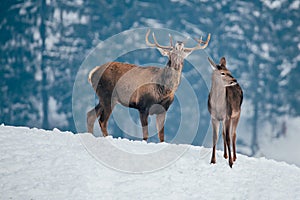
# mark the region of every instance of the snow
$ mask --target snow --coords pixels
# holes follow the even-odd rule
[[[281,77],[285,77],[289,75],[290,71],[294,68],[293,64],[288,60],[287,59],[283,59],[282,64],[278,66],[281,71],[280,75]]]
[[[286,129],[287,127],[286,133],[282,135],[278,138],[274,134],[272,140],[268,139],[261,141],[260,148],[258,155],[262,155],[268,158],[274,159],[280,161],[284,161],[288,163],[297,165],[299,168],[300,164],[300,159],[299,154],[300,150],[299,141],[300,141],[299,128],[300,117],[296,117],[294,118],[290,117],[286,117],[285,121],[286,123]],[[271,130],[265,130],[265,132],[273,133],[272,132]],[[280,130],[281,128],[282,127],[278,127],[278,129]]]
[[[19,127],[1,126],[0,127],[0,189],[1,199],[139,199],[251,199],[300,199],[300,169],[296,166],[263,158],[249,158],[240,154],[232,169],[228,165],[227,161],[223,159],[221,150],[217,152],[217,164],[213,165],[209,164],[211,149],[186,145],[178,145],[163,143],[157,144],[106,137],[95,138],[90,134],[73,134],[69,132],[62,132],[56,129],[49,131]],[[147,159],[148,151],[160,151],[164,149],[164,155],[172,155],[176,151],[185,150],[183,154],[176,160],[163,168],[158,169],[151,172],[131,173],[115,170],[110,166],[104,165],[91,152],[91,148],[97,149],[104,145],[108,148],[100,154],[107,157],[114,153],[111,146],[105,144],[112,142],[117,147],[122,146],[122,148],[131,149],[131,154],[135,154],[138,149],[145,150],[142,154],[136,154],[145,158],[145,165],[159,161],[160,157],[155,160]],[[138,163],[130,163],[126,159],[118,158],[126,165],[133,165]],[[97,146],[89,147],[87,141],[91,142]]]
[[[148,26],[154,28],[164,28],[164,25],[163,24],[159,22],[159,20],[148,18],[141,18],[141,22],[143,22]]]
[[[59,112],[60,103],[56,101],[56,99],[52,96],[50,96],[49,99],[48,105],[49,111],[48,115],[49,121],[50,124],[54,126],[60,126],[58,127],[66,126],[68,125],[67,116],[65,113]]]
[[[291,10],[295,9],[295,10],[299,9],[300,5],[300,0],[296,0],[292,2],[289,7]]]
[[[274,0],[276,1],[272,0],[273,1],[269,0],[262,0],[262,1],[265,5],[271,9],[277,9],[281,8],[282,2],[283,4],[284,0]]]
[[[176,3],[183,4],[181,5],[191,6],[191,3],[189,1],[185,0],[171,0],[171,2]]]

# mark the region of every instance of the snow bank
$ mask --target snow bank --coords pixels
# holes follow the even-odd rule
[[[210,165],[210,149],[185,145],[157,144],[119,139],[105,138],[94,138],[89,134],[73,134],[69,132],[61,132],[56,129],[49,131],[35,129],[11,127],[1,125],[0,130],[0,199],[113,199],[167,199],[271,199],[296,199],[300,197],[300,168],[292,165],[263,158],[251,158],[238,154],[238,159],[231,170],[228,165],[226,160],[222,158],[222,152],[217,151],[217,165]],[[159,151],[170,145],[172,151],[178,148],[188,147],[182,156],[168,166],[150,173],[126,173],[111,169],[100,162],[88,151],[82,141],[87,138],[91,141],[95,140],[98,146],[112,140],[115,144],[119,144],[124,148],[130,147],[132,154],[135,148],[152,149]],[[147,156],[146,151],[140,154]],[[124,158],[122,162],[128,162]],[[164,151],[168,154],[173,152]]]

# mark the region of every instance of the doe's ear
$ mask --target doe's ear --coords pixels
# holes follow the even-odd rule
[[[220,60],[220,65],[226,67],[226,61],[225,57],[222,57]]]
[[[169,56],[169,50],[168,50],[161,48],[157,48],[162,55],[163,56]]]
[[[208,57],[208,62],[209,60],[210,66],[211,66],[213,70],[217,70],[217,66],[214,62],[213,60]]]

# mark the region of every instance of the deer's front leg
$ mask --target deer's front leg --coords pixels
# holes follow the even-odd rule
[[[140,111],[140,119],[142,127],[143,135],[143,140],[147,140],[148,138],[148,115],[150,115],[146,112],[144,112]]]
[[[166,112],[164,112],[160,114],[157,114],[156,119],[156,123],[158,134],[158,136],[160,140],[160,142],[163,142],[164,140],[164,127]]]
[[[216,150],[216,145],[218,140],[218,136],[220,123],[218,120],[214,119],[212,119],[213,136],[213,148],[211,160],[211,163],[215,164],[216,162],[216,154],[215,156],[216,152],[215,154]]]
[[[227,151],[226,139],[225,135],[226,135],[225,131],[225,127],[224,126],[226,125],[223,124],[222,132],[224,147],[224,158],[227,159],[228,158]]]

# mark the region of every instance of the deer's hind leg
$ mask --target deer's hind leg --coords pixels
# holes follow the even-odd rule
[[[87,114],[87,126],[88,132],[93,134],[94,124],[95,120],[99,117],[102,111],[102,108],[99,102],[95,107],[96,108],[91,109]]]
[[[240,115],[236,116],[238,117],[232,119],[232,138],[233,154],[233,161],[236,161],[237,156],[236,155],[236,129],[239,121]]]
[[[230,145],[231,141],[231,118],[227,118],[229,119],[225,119],[224,127],[225,129],[226,144],[227,144],[229,159],[229,165],[232,169],[233,161],[231,155],[231,143]]]

